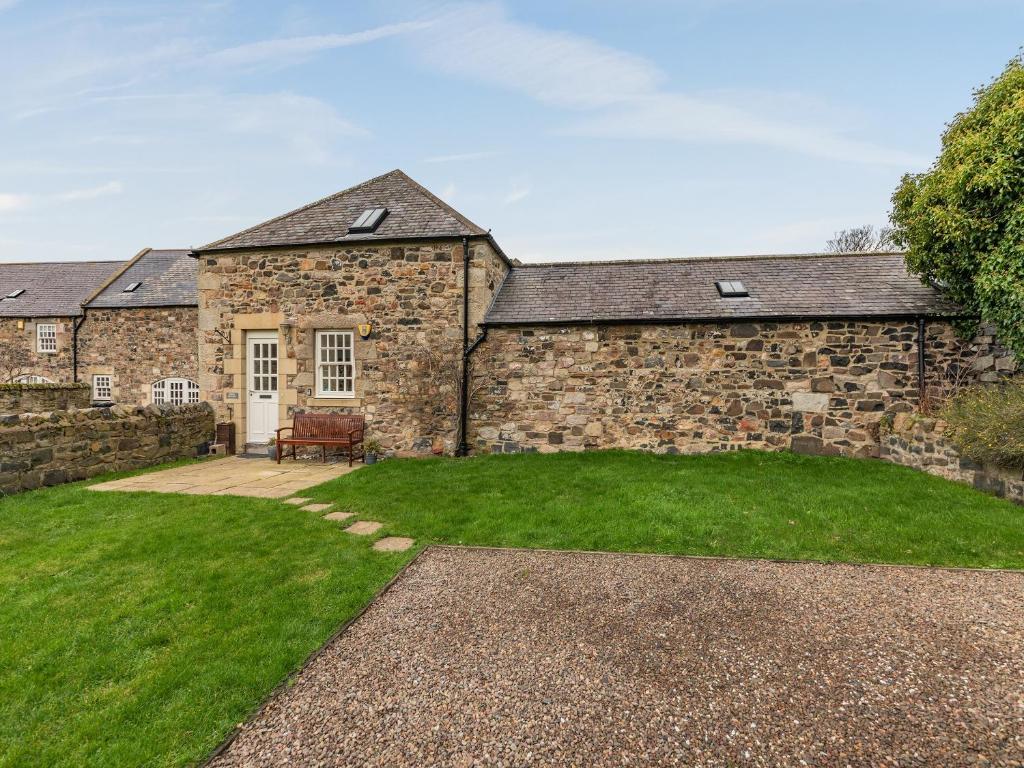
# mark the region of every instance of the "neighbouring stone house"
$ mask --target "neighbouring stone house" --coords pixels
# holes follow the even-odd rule
[[[886,414],[912,410],[954,378],[998,376],[1015,365],[989,335],[961,342],[952,329],[960,310],[907,272],[901,256],[893,254],[780,256],[524,265],[508,260],[491,235],[397,170],[193,251],[199,265],[200,387],[221,418],[237,423],[242,441],[262,444],[299,411],[330,410],[365,414],[373,435],[390,451],[449,452],[468,445],[485,452],[626,447],[678,452],[753,446],[873,457],[879,453],[879,423]],[[463,411],[457,383],[465,347],[472,370]],[[462,447],[459,412],[468,420]]]
[[[0,343],[22,351],[16,369],[0,371],[0,376],[27,383],[85,383],[91,387],[91,402],[134,404],[199,402],[198,371],[196,263],[184,250],[154,250],[146,248],[128,262],[70,262],[35,264],[0,264]]]
[[[64,262],[0,264],[0,345],[8,351],[3,361],[17,359],[17,364],[9,363],[10,369],[0,370],[0,378],[10,378],[29,383],[67,383],[75,381],[75,343],[77,328],[83,317],[83,304],[125,263],[114,261],[94,261],[90,262]]]
[[[106,285],[87,302],[80,327],[78,352],[80,380],[92,384],[94,399],[127,404],[181,404],[199,402],[198,369],[198,296],[196,284],[197,266],[186,250],[159,250],[145,249],[109,279]]]

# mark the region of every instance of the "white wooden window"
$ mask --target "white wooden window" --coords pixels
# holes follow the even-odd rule
[[[321,330],[316,332],[316,368],[317,396],[326,397],[353,397],[355,377],[354,356],[354,339],[352,331]]]
[[[57,353],[56,324],[36,324],[37,352],[42,353]]]
[[[25,375],[20,375],[14,378],[13,383],[31,384],[52,384],[53,382],[49,379],[42,376],[31,374],[23,374]]]
[[[188,379],[176,378],[166,378],[155,382],[152,386],[152,399],[154,404],[162,404],[179,405],[199,402],[199,387],[197,383]]]
[[[92,400],[102,402],[108,402],[112,400],[112,377],[109,375],[92,375]]]

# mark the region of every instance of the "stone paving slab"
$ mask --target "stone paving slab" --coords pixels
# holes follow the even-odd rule
[[[400,552],[405,551],[412,547],[415,542],[414,539],[405,537],[386,537],[374,542],[372,549],[385,552]]]
[[[313,501],[308,498],[297,497],[292,498],[284,499],[284,503],[293,505],[297,506],[301,506]]]
[[[235,456],[145,474],[89,486],[90,491],[139,491],[212,495],[233,495],[264,498],[281,498],[293,496],[296,492],[347,474],[360,468],[361,463],[349,468],[347,461],[327,464],[312,460],[286,461],[279,465],[269,459],[245,459]]]
[[[371,535],[382,529],[382,523],[371,521],[359,521],[348,527],[344,530],[348,533],[356,535]]]
[[[210,764],[216,768],[251,766],[703,766],[1020,766],[1024,745],[1024,573],[571,553],[433,548],[422,554],[398,580],[244,726],[233,743]]]
[[[321,512],[331,508],[334,504],[326,503],[313,503],[301,507],[302,511],[317,512]]]
[[[333,512],[323,516],[324,519],[332,521],[344,521],[354,516],[356,514],[352,512],[343,512],[339,511],[337,512]]]

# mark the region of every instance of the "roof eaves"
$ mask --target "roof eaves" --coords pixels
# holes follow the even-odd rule
[[[298,248],[332,246],[342,247],[349,243],[367,244],[371,243],[383,246],[414,242],[449,241],[460,241],[465,237],[472,239],[487,239],[496,247],[503,259],[511,265],[507,258],[488,233],[469,235],[450,234],[446,235],[424,235],[377,237],[348,237],[338,240],[294,242],[264,245],[248,245],[211,248],[207,246],[190,249],[186,254],[193,258],[209,253],[226,253],[257,250],[285,250]]]
[[[571,319],[519,319],[497,320],[486,319],[480,324],[490,327],[561,326],[584,325],[641,325],[664,324],[699,324],[755,322],[787,322],[871,320],[899,319],[904,320],[923,318],[933,320],[941,319],[945,320],[978,319],[971,315],[928,311],[926,312],[894,312],[872,313],[826,314],[769,315],[702,316],[622,317]]]

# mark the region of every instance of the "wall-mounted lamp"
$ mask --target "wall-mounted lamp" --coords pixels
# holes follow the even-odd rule
[[[363,340],[368,339],[371,334],[372,330],[372,325],[369,323],[365,323],[361,324],[358,324],[356,328],[358,333]]]

